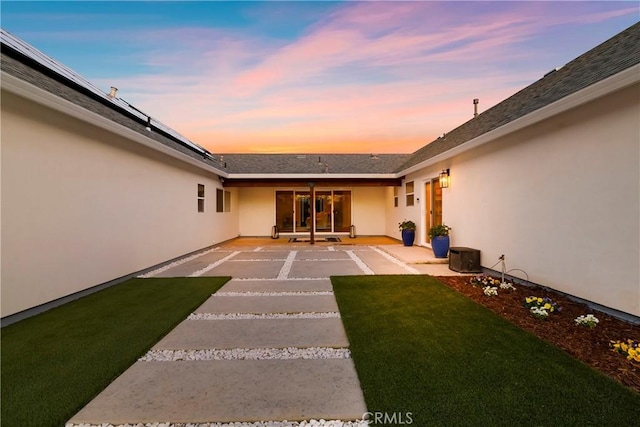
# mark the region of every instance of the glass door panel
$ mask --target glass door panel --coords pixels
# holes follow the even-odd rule
[[[440,187],[439,180],[435,179],[433,182],[433,225],[439,225],[443,224],[442,194],[442,188]]]
[[[293,191],[276,191],[276,225],[280,232],[293,232],[293,228],[294,224],[293,219],[294,212],[293,199]]]
[[[334,191],[333,202],[334,230],[336,232],[349,232],[351,224],[351,191]]]
[[[316,232],[332,232],[332,208],[331,191],[318,191],[315,193],[316,223]]]
[[[310,231],[311,221],[311,209],[310,192],[295,192],[295,232],[299,232]]]

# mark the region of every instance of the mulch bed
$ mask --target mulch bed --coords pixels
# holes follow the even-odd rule
[[[498,289],[498,296],[491,297],[484,295],[482,287],[470,285],[470,277],[450,276],[438,276],[438,280],[498,314],[525,330],[548,342],[557,346],[572,356],[602,372],[628,387],[640,393],[640,365],[627,360],[624,356],[610,349],[610,341],[633,339],[640,342],[640,325],[634,325],[602,313],[591,310],[584,304],[575,302],[555,292],[541,288],[535,288],[517,285],[515,291],[503,290]],[[562,308],[558,314],[550,314],[547,319],[541,320],[530,315],[529,310],[522,305],[526,297],[534,295],[538,297],[549,297],[558,303]],[[574,320],[577,316],[593,313],[599,320],[598,325],[593,329],[575,324]]]

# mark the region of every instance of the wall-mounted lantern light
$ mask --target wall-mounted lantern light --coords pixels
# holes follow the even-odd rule
[[[443,169],[441,173],[439,175],[439,183],[441,188],[448,188],[450,183],[450,169],[446,168],[448,169]]]

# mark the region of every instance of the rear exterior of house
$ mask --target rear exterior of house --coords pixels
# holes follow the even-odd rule
[[[2,202],[2,317],[9,316],[126,276],[149,267],[237,236],[238,222],[237,193],[232,189],[223,189],[219,176],[222,172],[216,162],[206,159],[193,147],[182,145],[162,134],[153,121],[151,131],[146,130],[146,124],[109,101],[93,95],[6,46],[3,37],[2,70],[1,188]],[[218,191],[226,193],[230,205],[217,212]]]
[[[520,269],[514,275],[584,299],[634,315],[640,314],[640,100],[640,25],[636,25],[571,62],[415,153],[400,173],[405,176],[399,194],[400,206],[393,209],[393,189],[388,191],[388,235],[397,222],[406,218],[418,223],[417,242],[428,245],[427,231],[430,223],[442,221],[452,227],[451,240],[453,246],[465,246],[480,249],[482,266],[493,267],[504,253],[507,269]],[[450,187],[439,190],[438,175],[444,169],[450,170]]]
[[[169,260],[239,236],[270,236],[275,226],[282,236],[310,236],[384,235],[399,238],[398,222],[409,218],[418,224],[417,244],[429,246],[427,228],[443,222],[452,227],[452,245],[478,248],[483,267],[492,268],[504,253],[508,269],[524,270],[530,281],[636,316],[640,316],[640,67],[640,25],[634,26],[410,155],[267,155],[227,154],[215,156],[120,99],[103,94],[69,70],[51,69],[22,52],[17,39],[3,32],[2,85],[2,317],[11,316],[127,276]],[[450,172],[449,188],[441,188],[437,177],[444,168]]]

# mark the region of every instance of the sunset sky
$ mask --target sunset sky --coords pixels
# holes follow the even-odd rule
[[[213,152],[410,153],[473,117],[473,98],[479,98],[481,112],[638,21],[639,2],[283,2],[19,2],[2,0],[2,27],[78,72],[108,93],[110,85],[119,87],[118,96]]]

